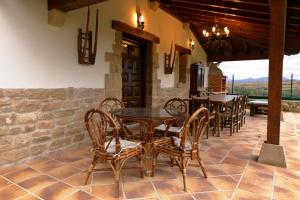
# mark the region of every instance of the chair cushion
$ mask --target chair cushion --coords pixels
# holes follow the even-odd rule
[[[168,130],[169,132],[180,133],[181,132],[183,127],[176,127],[170,126]],[[160,125],[156,127],[155,126],[155,130],[162,131],[166,131],[167,125],[163,124]]]
[[[123,150],[135,148],[141,144],[139,143],[126,140],[120,139],[121,150],[119,151],[122,152]],[[109,145],[109,141],[105,142],[105,148],[107,148],[106,152],[109,153],[115,154],[116,153],[115,151],[116,149],[115,144],[116,146],[115,138],[114,137],[110,143]],[[108,149],[107,147],[108,145]],[[118,151],[117,153],[119,153]]]
[[[175,146],[179,148],[182,148],[180,147],[181,141],[181,139],[177,137],[173,136],[172,138]],[[191,151],[192,149],[192,145],[190,141],[188,140],[185,141],[185,146],[184,150],[187,151]]]
[[[125,127],[129,129],[135,129],[140,127],[140,123],[127,123],[129,124],[124,124]]]

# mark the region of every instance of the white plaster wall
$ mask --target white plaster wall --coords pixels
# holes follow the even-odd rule
[[[99,7],[100,13],[100,21],[97,56],[95,65],[91,66],[79,65],[77,61],[77,40],[78,28],[84,28],[85,24],[87,8],[78,9],[67,13],[66,21],[64,26],[60,28],[51,26],[47,24],[48,17],[47,0],[0,0],[0,25],[1,29],[0,34],[0,88],[52,88],[75,87],[104,88],[104,75],[109,72],[109,63],[104,60],[105,52],[111,52],[114,41],[115,32],[111,27],[111,20],[119,20],[129,24],[135,26],[134,16],[137,4],[141,7],[142,13],[145,17],[145,30],[150,32],[160,37],[161,41],[157,48],[159,55],[159,69],[158,76],[161,81],[161,87],[165,88],[170,87],[174,87],[174,73],[170,75],[164,75],[164,53],[169,51],[172,40],[181,46],[188,47],[188,38],[191,37],[196,40],[189,30],[183,29],[182,23],[161,10],[155,12],[149,9],[149,4],[148,0],[111,0],[91,7],[91,21],[90,26],[93,31],[94,25],[95,9]],[[202,61],[206,66],[206,55],[200,46],[196,41],[196,47],[190,58],[190,63]]]

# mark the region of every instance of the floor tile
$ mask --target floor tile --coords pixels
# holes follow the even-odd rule
[[[0,188],[6,187],[7,186],[11,184],[11,182],[7,180],[2,177],[0,177]]]
[[[202,192],[215,191],[218,189],[208,180],[211,178],[204,179],[206,178],[187,178],[187,188],[189,192]]]
[[[69,177],[79,172],[80,172],[80,170],[72,167],[71,165],[63,165],[63,166],[56,168],[47,172],[47,174],[48,174],[56,178],[60,179],[64,179]]]
[[[7,200],[12,200],[22,196],[26,194],[26,191],[17,186],[13,184],[11,185],[10,185],[6,187],[0,189],[0,199]]]
[[[87,193],[82,191],[79,191],[75,193],[65,199],[66,200],[96,200],[98,199],[94,197]]]
[[[54,200],[63,199],[68,196],[69,196],[73,193],[76,192],[76,189],[69,186],[63,183],[59,183],[61,182],[54,184],[40,190],[34,193],[38,196],[45,200]]]
[[[87,176],[87,172],[81,172],[79,173],[78,173],[64,180],[64,182],[73,186],[84,186],[84,183]],[[88,181],[88,184],[90,184],[92,177],[91,179],[91,175]]]
[[[217,192],[213,192],[197,193],[196,193],[192,195],[196,198],[194,199],[201,200],[230,200],[225,193],[216,191]]]
[[[121,185],[120,184],[119,191],[119,198],[116,197],[115,190],[115,184],[112,184],[108,185],[102,185],[92,186],[92,192],[91,192],[95,197],[107,200],[124,199],[124,198]]]
[[[47,172],[63,165],[63,163],[55,160],[45,160],[47,161],[37,163],[30,166],[32,167],[32,168],[43,172]]]
[[[287,189],[282,187],[275,187],[274,190],[274,199],[279,200],[299,200],[300,198],[300,191],[290,190]]]
[[[159,199],[163,200],[194,200],[192,196],[189,194],[180,194],[178,195],[164,196]]]
[[[290,190],[299,190],[300,192],[300,181],[299,179],[295,179],[282,176],[276,176],[275,181],[275,186],[283,187],[284,188]]]
[[[11,172],[4,175],[5,177],[14,182],[17,183],[21,182],[36,176],[40,175],[40,173],[36,171],[29,167],[25,168],[23,168],[23,169]]]
[[[30,179],[28,179],[24,181],[19,183],[18,185],[22,186],[21,187],[26,189],[32,192],[43,189],[44,188],[48,186],[57,182],[56,180],[46,175],[41,175]]]
[[[124,189],[126,197],[127,198],[131,199],[134,198],[151,198],[156,197],[156,192],[153,187],[151,182],[135,182],[128,184],[124,184]]]
[[[18,199],[19,200],[39,200],[41,199],[31,194],[26,194],[28,195],[25,195]]]
[[[217,177],[214,177],[208,178],[208,181],[216,188],[220,190],[234,190],[236,187],[238,182],[230,176],[221,176]]]
[[[270,200],[270,198],[267,198],[259,195],[259,194],[246,191],[242,190],[237,190],[233,198],[233,200]]]
[[[153,181],[154,186],[156,189],[156,190],[160,196],[163,196],[175,194],[180,194],[184,193],[184,188],[183,184],[178,181],[175,179],[170,179],[172,180],[157,181]]]

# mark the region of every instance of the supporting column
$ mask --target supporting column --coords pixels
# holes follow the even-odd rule
[[[269,73],[268,96],[268,113],[267,136],[267,141],[263,145],[259,157],[258,161],[269,164],[284,167],[286,167],[286,161],[283,147],[279,145],[280,143],[280,130],[281,108],[281,104],[282,76],[285,41],[286,12],[287,0],[269,0],[271,13],[270,18],[270,33],[269,56]]]

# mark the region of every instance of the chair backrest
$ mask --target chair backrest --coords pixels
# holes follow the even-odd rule
[[[109,113],[115,110],[117,110],[125,107],[123,103],[123,102],[116,98],[112,97],[109,97],[105,99],[100,103],[99,108],[100,109],[105,112],[108,112]]]
[[[175,115],[182,114],[186,114],[188,111],[187,105],[185,101],[183,99],[179,98],[173,98],[169,100],[165,103],[164,108],[168,113]]]
[[[202,107],[204,107],[208,109],[208,110],[210,114],[213,110],[213,106],[210,101],[209,96],[206,96],[206,98],[202,99],[203,98],[199,99],[192,98],[192,110],[193,112],[198,109]]]
[[[106,151],[108,147],[109,147],[112,140],[115,139],[116,145],[115,144],[116,150],[115,152],[119,152],[120,150],[119,131],[117,127],[117,125],[113,118],[106,112],[103,111],[99,109],[92,109],[88,111],[87,111],[85,115],[85,123],[87,130],[92,142],[93,147],[93,151],[96,151],[99,156],[105,157]],[[113,132],[112,137],[108,137],[108,132]],[[108,141],[107,145],[104,144]]]
[[[192,152],[197,153],[198,151],[199,145],[201,141],[202,136],[206,129],[208,125],[209,119],[209,112],[207,108],[201,108],[197,109],[187,121],[184,126],[183,131],[181,135],[181,148],[185,150],[186,141],[190,140],[189,141],[192,145]]]

